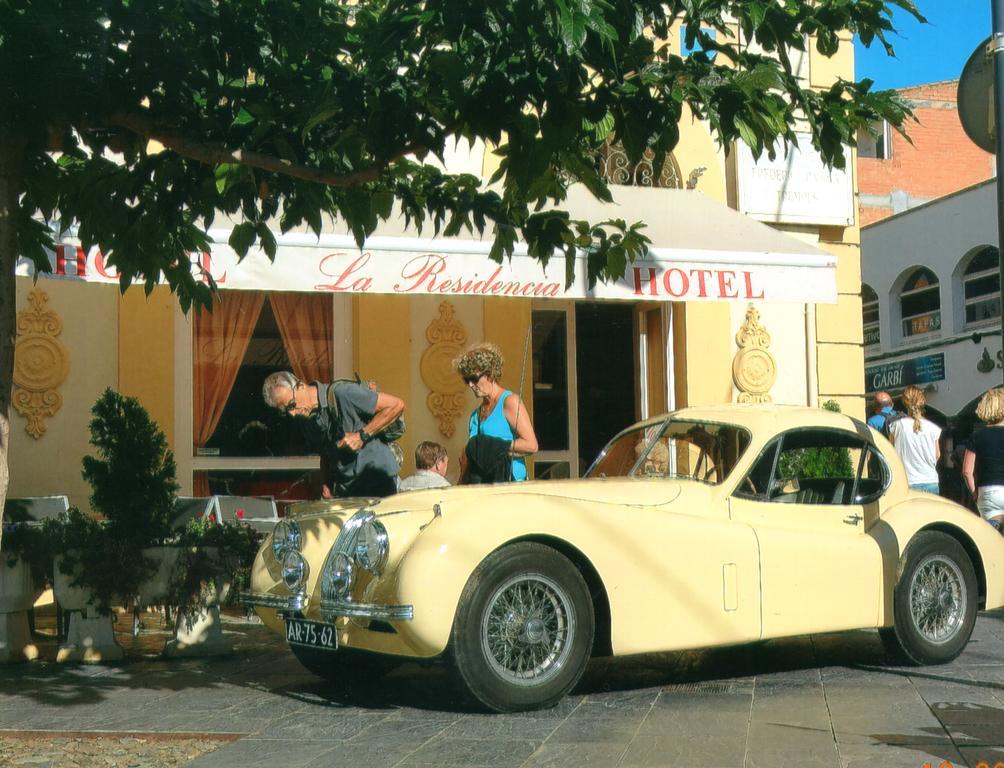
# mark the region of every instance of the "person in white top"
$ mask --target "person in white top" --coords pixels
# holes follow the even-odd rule
[[[451,485],[446,476],[448,468],[448,455],[446,449],[440,444],[429,441],[423,441],[417,447],[415,453],[416,473],[402,480],[399,486],[399,491],[405,491],[447,487]]]
[[[939,480],[937,466],[940,456],[940,444],[941,428],[923,416],[923,410],[926,403],[926,397],[922,389],[911,384],[904,391],[902,397],[903,405],[907,412],[906,416],[891,422],[888,427],[889,436],[906,469],[908,483],[911,489],[929,492],[935,494],[939,494]]]

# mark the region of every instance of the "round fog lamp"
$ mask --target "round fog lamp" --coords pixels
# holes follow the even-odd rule
[[[305,584],[309,571],[309,567],[306,561],[300,553],[294,550],[287,549],[282,559],[282,578],[284,583],[291,592],[297,591]]]
[[[359,529],[356,541],[355,556],[361,567],[376,575],[380,574],[387,561],[389,546],[388,534],[384,525],[375,519],[366,523]]]
[[[289,521],[283,520],[278,522],[273,530],[272,549],[276,560],[282,561],[284,551],[288,549],[298,551],[300,550],[302,535],[299,525],[294,521]]]
[[[354,578],[354,566],[351,558],[344,553],[338,552],[329,559],[322,579],[322,597],[326,599],[339,599],[350,591]]]
[[[288,527],[286,521],[280,521],[274,526],[272,537],[272,548],[275,559],[281,562],[284,551],[286,547],[286,542]]]

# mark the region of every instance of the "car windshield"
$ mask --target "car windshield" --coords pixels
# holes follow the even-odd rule
[[[684,478],[714,484],[724,481],[749,445],[751,435],[743,428],[733,425],[671,419],[666,422],[625,432],[610,442],[587,472],[585,477],[653,477]]]

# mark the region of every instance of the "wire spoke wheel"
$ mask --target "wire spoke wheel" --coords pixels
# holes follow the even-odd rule
[[[942,644],[954,638],[962,626],[966,615],[967,596],[963,574],[956,563],[952,559],[940,554],[932,554],[923,560],[914,572],[909,589],[910,611],[915,626],[923,638],[934,644]]]
[[[490,668],[501,678],[514,685],[533,686],[545,683],[561,671],[570,651],[572,638],[576,629],[576,617],[572,598],[555,581],[539,573],[515,575],[503,582],[490,597],[481,622],[481,645]]]
[[[980,587],[972,557],[958,540],[941,531],[923,530],[914,535],[901,558],[898,578],[893,590],[893,625],[880,628],[880,636],[890,658],[898,662],[917,665],[948,663],[960,655],[971,637],[980,600]]]

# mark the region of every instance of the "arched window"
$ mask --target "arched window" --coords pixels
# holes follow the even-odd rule
[[[903,336],[906,337],[938,331],[941,327],[940,294],[937,276],[930,269],[920,268],[909,275],[900,294],[900,300]]]
[[[962,277],[965,308],[965,322],[966,326],[978,324],[991,319],[1001,317],[1001,299],[998,252],[996,248],[988,246],[978,252],[971,260]]]
[[[864,344],[868,346],[880,344],[880,321],[878,299],[876,292],[866,284],[862,284],[861,296],[862,300]]]

